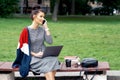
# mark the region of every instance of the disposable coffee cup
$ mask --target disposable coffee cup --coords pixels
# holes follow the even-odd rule
[[[66,59],[65,61],[66,65],[66,67],[71,67],[71,60],[70,59]]]

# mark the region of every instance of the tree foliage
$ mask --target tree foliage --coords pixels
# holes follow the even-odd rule
[[[18,0],[0,0],[0,17],[6,17],[10,15],[16,11],[17,9],[18,4]]]
[[[89,13],[90,7],[91,6],[88,6],[87,2],[89,1],[87,0],[76,0],[76,4],[75,2],[76,6],[75,9],[76,7],[76,13],[79,14],[83,14],[84,16],[85,13]]]
[[[107,7],[116,8],[116,10],[119,6],[120,8],[120,0],[75,0],[75,14],[83,14],[87,12],[88,14],[90,9],[90,6],[87,5],[87,2],[90,1],[95,2],[93,1],[98,1],[99,3],[99,1],[103,3],[103,6]],[[66,14],[65,12],[67,9],[68,14],[71,14],[72,4],[72,0],[60,0],[59,12],[60,16],[62,13],[62,15]],[[53,9],[55,8],[53,8],[55,0],[50,0],[51,2],[52,7],[51,5],[51,10],[53,13]],[[67,6],[66,10],[63,6],[63,4],[66,4]]]
[[[103,5],[109,7],[118,8],[116,7],[120,6],[120,0],[97,0],[103,2]]]

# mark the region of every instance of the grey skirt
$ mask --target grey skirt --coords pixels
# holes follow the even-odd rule
[[[49,72],[60,69],[59,61],[58,61],[57,57],[47,57],[40,59],[42,58],[32,57],[30,65],[30,70],[38,74],[44,73],[44,74],[48,72]]]

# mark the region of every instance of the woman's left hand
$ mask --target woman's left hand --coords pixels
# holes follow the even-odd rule
[[[43,55],[43,51],[42,53],[41,51],[37,53],[36,56],[37,57],[42,57]]]

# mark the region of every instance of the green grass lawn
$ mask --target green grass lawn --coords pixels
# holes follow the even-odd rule
[[[49,27],[54,41],[53,45],[62,45],[64,46],[59,57],[59,60],[62,61],[65,59],[62,57],[69,55],[74,55],[78,56],[82,59],[88,57],[93,57],[99,60],[100,61],[108,61],[110,64],[110,68],[116,70],[120,70],[120,47],[120,16],[84,16],[72,16],[68,17],[59,17],[58,20],[59,18],[58,22],[53,22],[50,17],[45,17],[47,18]],[[31,24],[31,20],[28,18],[7,18],[9,19],[0,18],[0,61],[14,61],[16,54],[16,50],[20,32],[23,28]]]

